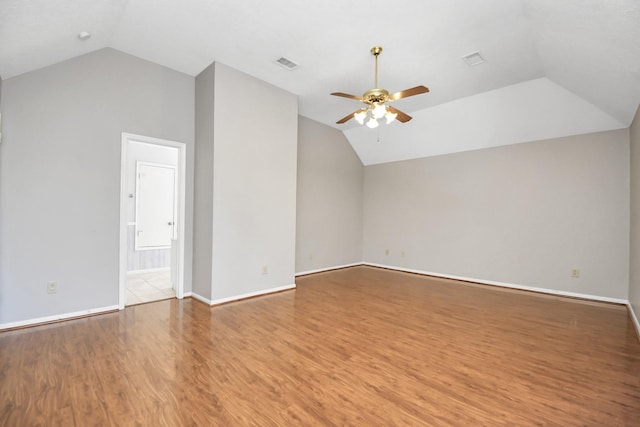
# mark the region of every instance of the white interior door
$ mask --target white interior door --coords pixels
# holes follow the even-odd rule
[[[174,237],[175,227],[176,207],[175,200],[176,168],[172,166],[155,164],[137,161],[136,188],[135,250],[171,248],[171,241]]]

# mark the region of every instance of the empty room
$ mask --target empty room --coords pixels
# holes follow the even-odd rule
[[[408,0],[403,2],[170,0],[1,0],[0,5],[0,426],[294,426],[639,426],[640,422],[640,7],[639,1],[531,0]]]

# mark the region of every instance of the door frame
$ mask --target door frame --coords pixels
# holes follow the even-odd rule
[[[186,219],[186,143],[139,135],[123,132],[121,142],[120,213],[119,260],[119,300],[118,305],[120,310],[125,309],[126,295],[126,288],[128,228],[127,207],[128,202],[127,185],[127,167],[129,142],[136,142],[178,148],[177,184],[175,189],[178,193],[177,202],[177,219],[178,224],[177,231],[177,273],[172,275],[177,276],[176,297],[180,299],[184,298],[185,255]]]

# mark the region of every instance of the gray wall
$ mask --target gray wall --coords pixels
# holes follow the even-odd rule
[[[187,171],[193,171],[194,78],[111,49],[104,49],[4,81],[2,91],[3,139],[0,150],[0,323],[18,321],[111,306],[118,304],[119,203],[121,159],[121,133],[126,132],[184,142],[188,147]],[[187,223],[185,292],[191,288],[192,223]],[[187,176],[187,220],[193,216],[193,176]],[[48,295],[45,290],[48,281],[58,281],[58,294]]]
[[[632,306],[636,316],[640,316],[640,106],[630,127],[631,177],[631,220],[630,243],[630,281],[628,298]]]
[[[244,296],[266,292],[294,284],[295,257],[297,123],[297,97],[289,93],[219,63],[215,64],[197,77],[197,133],[196,196],[198,200],[196,223],[196,234],[203,233],[203,239],[196,241],[196,251],[204,250],[195,259],[196,280],[195,293],[215,303]]]
[[[298,123],[298,145],[296,251],[296,272],[303,272],[360,262],[362,261],[362,206],[364,167],[341,131],[300,116]]]
[[[570,137],[366,167],[364,189],[364,261],[441,274],[627,300],[629,261],[629,160],[628,130],[621,130]],[[569,277],[572,268],[580,268],[580,279]]]
[[[195,172],[194,194],[195,198],[194,211],[194,243],[193,266],[193,292],[207,300],[211,300],[213,231],[213,176],[214,110],[215,64],[211,64],[196,77],[195,82]]]
[[[212,300],[216,301],[294,284],[295,259],[297,125],[297,96],[221,64],[215,63],[213,205],[213,255]],[[267,274],[263,274],[263,266],[267,266]]]

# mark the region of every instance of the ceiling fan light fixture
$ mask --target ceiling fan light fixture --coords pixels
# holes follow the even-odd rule
[[[382,104],[377,104],[373,107],[372,114],[376,119],[379,119],[385,116],[386,111],[386,107],[383,102]]]
[[[367,121],[366,126],[372,129],[378,127],[379,125],[379,124],[374,116],[373,116]]]
[[[397,113],[393,113],[388,108],[385,114],[386,122],[388,124],[389,124],[394,121],[397,116]]]
[[[354,117],[359,124],[364,124],[364,121],[367,115],[367,111],[366,109],[362,109],[354,114]]]

